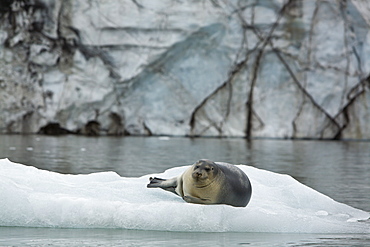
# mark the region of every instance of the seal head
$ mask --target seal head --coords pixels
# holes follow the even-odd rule
[[[209,185],[213,182],[215,178],[218,174],[219,169],[218,168],[214,162],[207,160],[198,160],[192,167],[193,170],[191,175],[194,181],[194,185],[197,187],[205,187]]]

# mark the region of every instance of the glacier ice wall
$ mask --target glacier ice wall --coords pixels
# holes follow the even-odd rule
[[[301,1],[297,0],[271,1],[239,1],[235,0],[191,1],[158,0],[148,1],[135,0],[113,1],[13,0],[0,3],[0,133],[56,133],[46,127],[55,126],[64,133],[101,134],[220,136],[339,139],[343,138],[370,139],[370,34],[370,2],[360,0],[338,1]]]

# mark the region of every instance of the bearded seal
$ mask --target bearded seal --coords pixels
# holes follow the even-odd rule
[[[251,184],[246,174],[239,168],[233,165],[225,163],[216,163],[212,161],[203,159],[196,162],[181,175],[170,179],[155,178],[149,178],[150,182],[147,186],[147,188],[160,188],[174,193],[182,197],[187,203],[206,204],[225,204],[237,207],[246,207],[250,200],[252,191]]]

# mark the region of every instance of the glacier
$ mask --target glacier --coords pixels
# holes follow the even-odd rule
[[[226,205],[201,205],[185,203],[180,197],[160,189],[147,189],[146,185],[150,176],[159,176],[167,179],[181,174],[188,166],[175,167],[158,174],[150,174],[140,177],[122,177],[114,172],[104,172],[80,175],[63,174],[39,169],[21,164],[15,163],[7,159],[0,159],[0,226],[32,227],[75,228],[111,228],[168,231],[195,232],[256,232],[291,233],[370,233],[369,213],[338,202],[298,182],[290,176],[283,174],[279,174],[245,165],[238,165],[250,178],[253,189],[251,201],[246,208],[238,208]]]
[[[147,135],[288,138],[335,139],[370,139],[370,12],[370,2],[361,0],[329,1],[256,0],[252,1],[225,0],[201,1],[154,0],[150,1],[134,0],[108,1],[17,0],[4,2],[0,6],[0,111],[0,133],[32,133],[55,134],[72,133],[88,135]]]

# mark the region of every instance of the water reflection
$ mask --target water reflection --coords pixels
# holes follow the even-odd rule
[[[0,158],[8,157],[13,161],[61,173],[76,174],[106,171],[114,171],[123,176],[140,176],[153,173],[158,173],[175,166],[189,165],[199,159],[204,158],[238,164],[246,164],[280,173],[289,174],[301,182],[339,201],[365,210],[370,211],[370,199],[368,195],[370,187],[370,142],[349,142],[272,140],[255,140],[248,142],[243,139],[233,139],[199,138],[195,139],[183,138],[129,137],[93,137],[65,136],[57,137],[30,135],[0,135]]]
[[[290,246],[349,246],[349,239],[352,246],[362,246],[370,240],[369,236],[362,234],[355,234],[344,236],[336,234],[284,234],[262,233],[200,233],[178,232],[145,231],[116,229],[66,229],[44,228],[22,228],[0,227],[0,235],[5,237],[3,242],[0,237],[0,245],[13,246],[113,246],[171,246],[175,245],[188,246]]]

